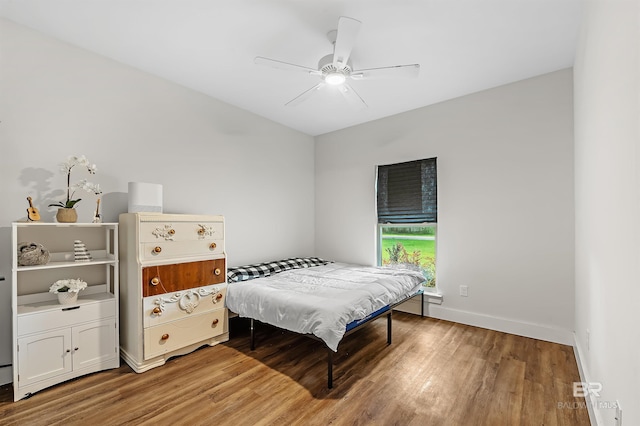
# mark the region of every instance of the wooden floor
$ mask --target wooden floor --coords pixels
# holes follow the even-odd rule
[[[86,376],[40,391],[28,399],[13,403],[11,385],[0,387],[0,424],[5,425],[201,425],[508,425],[589,425],[584,399],[572,397],[572,382],[580,380],[571,347],[398,312],[394,313],[392,346],[386,345],[386,320],[380,319],[344,339],[335,358],[334,389],[326,389],[326,351],[320,342],[262,325],[258,329],[256,351],[249,351],[248,322],[239,318],[231,319],[231,341],[214,347],[205,347],[188,355],[172,359],[165,365],[137,375],[123,362],[120,368]]]

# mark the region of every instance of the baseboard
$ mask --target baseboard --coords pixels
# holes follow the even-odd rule
[[[574,345],[574,340],[572,331],[534,323],[522,322],[504,318],[448,308],[438,305],[425,303],[425,315],[435,318],[488,329],[531,338],[572,346]]]
[[[583,362],[583,358],[582,353],[579,346],[577,342],[577,336],[573,332],[574,344],[573,342],[574,355],[576,359],[577,364],[581,381],[584,383],[590,383],[590,377],[587,370],[586,366]],[[587,393],[585,400],[591,424],[597,426],[603,423],[599,422],[594,409],[596,402],[593,395],[591,393]]]
[[[11,366],[8,366],[0,368],[0,385],[2,385],[10,383],[13,381],[13,373],[12,368]]]

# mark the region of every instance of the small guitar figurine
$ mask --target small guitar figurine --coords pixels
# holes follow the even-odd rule
[[[29,221],[40,221],[41,218],[38,210],[34,207],[32,202],[32,198],[29,196],[27,199],[29,203],[29,208],[27,208],[28,218]]]
[[[97,200],[97,204],[96,209],[92,223],[101,223],[101,217],[99,213],[100,199],[99,197]]]

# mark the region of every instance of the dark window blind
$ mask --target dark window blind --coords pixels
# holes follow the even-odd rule
[[[378,166],[377,175],[377,199],[378,223],[410,223],[437,222],[437,173],[436,158],[427,159],[388,165]]]

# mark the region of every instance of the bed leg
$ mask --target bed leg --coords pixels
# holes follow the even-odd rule
[[[390,310],[389,313],[387,315],[387,340],[389,346],[392,342],[392,313]]]
[[[421,295],[421,317],[424,317],[424,292],[422,292]]]
[[[327,348],[328,352],[328,358],[327,356],[328,362],[328,388],[331,389],[333,388],[333,351],[329,348]]]
[[[254,320],[252,317],[250,320],[250,349],[252,352],[255,348],[255,327]]]

